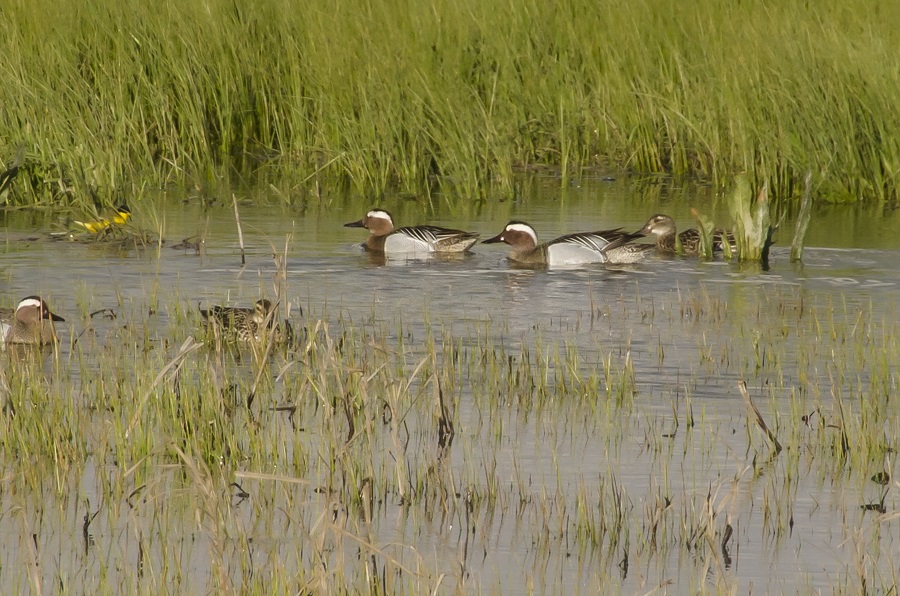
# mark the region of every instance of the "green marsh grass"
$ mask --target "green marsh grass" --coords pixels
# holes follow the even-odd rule
[[[149,5],[131,0],[84,3],[14,0],[6,3],[0,33],[3,85],[0,91],[0,161],[12,163],[19,145],[26,148],[20,174],[0,200],[7,204],[114,203],[119,193],[132,194],[144,187],[191,183],[203,190],[226,180],[288,173],[295,181],[293,195],[309,200],[321,197],[322,184],[337,183],[376,194],[392,188],[427,195],[439,188],[454,189],[452,203],[497,193],[513,194],[515,171],[550,166],[567,178],[598,167],[699,178],[724,185],[738,172],[747,172],[754,187],[768,186],[778,200],[798,195],[804,173],[811,170],[821,182],[820,195],[830,201],[889,201],[897,198],[900,145],[895,105],[898,83],[899,7],[889,3],[875,11],[861,0],[843,2],[727,5],[709,0],[687,4],[669,1],[525,3],[502,0],[398,4],[382,0],[299,7],[285,0]]]

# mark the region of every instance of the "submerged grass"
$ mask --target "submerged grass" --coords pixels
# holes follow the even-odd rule
[[[900,170],[900,123],[894,106],[900,84],[898,61],[900,7],[890,2],[873,9],[865,1],[731,5],[708,0],[688,4],[663,0],[552,3],[466,0],[413,3],[344,1],[300,7],[286,0],[148,4],[135,1],[63,2],[13,0],[5,3],[0,28],[0,113],[0,161],[10,165],[20,144],[27,150],[18,177],[1,197],[5,203],[117,203],[119,193],[134,195],[149,177],[154,185],[193,182],[203,189],[222,177],[252,175],[268,164],[293,175],[303,196],[318,196],[322,179],[343,182],[370,193],[392,188],[427,193],[439,186],[455,188],[461,197],[514,192],[511,174],[517,169],[550,164],[569,177],[595,165],[695,177],[726,184],[736,172],[747,172],[754,187],[768,186],[778,200],[798,194],[805,171],[822,181],[818,194],[835,201],[896,200]]]
[[[295,344],[262,354],[194,344],[190,329],[199,327],[198,314],[179,303],[159,305],[170,316],[168,329],[139,329],[127,308],[106,325],[118,333],[87,335],[55,352],[3,353],[15,366],[0,367],[0,391],[8,406],[0,421],[0,470],[19,518],[0,517],[0,527],[17,533],[21,547],[4,550],[0,578],[4,586],[75,585],[106,591],[155,592],[164,587],[181,591],[430,593],[449,590],[564,591],[575,585],[639,589],[676,580],[680,591],[735,592],[747,584],[736,562],[744,551],[770,553],[776,562],[794,534],[814,540],[822,520],[863,555],[828,568],[838,570],[841,591],[866,583],[877,591],[890,585],[899,570],[887,547],[896,535],[894,470],[900,419],[894,399],[900,342],[894,317],[876,314],[873,305],[803,300],[801,288],[775,288],[744,304],[709,291],[649,295],[637,309],[619,309],[615,322],[593,322],[588,337],[598,345],[586,350],[582,330],[570,329],[572,341],[547,341],[540,323],[519,338],[499,321],[479,322],[462,330],[429,320],[424,328],[399,319],[354,321],[314,311]],[[636,322],[654,329],[690,328],[690,334],[662,334],[666,349],[639,368],[633,362],[631,338],[611,336],[603,326]],[[753,416],[745,416],[738,388],[700,397],[696,390],[707,375],[745,378]],[[696,369],[672,371],[666,354],[697,349]],[[528,562],[504,571],[512,557]],[[747,558],[751,577],[762,570]],[[766,441],[784,450],[774,458]]]

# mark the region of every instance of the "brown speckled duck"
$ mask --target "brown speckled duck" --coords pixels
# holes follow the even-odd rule
[[[676,237],[681,243],[683,256],[697,256],[700,251],[700,232],[693,228],[688,229],[678,233],[673,218],[664,214],[655,214],[650,218],[642,229],[636,233],[643,235],[653,234],[656,238],[656,247],[659,252],[667,254],[676,254]],[[715,229],[713,236],[713,251],[721,251],[723,237],[727,238],[729,242],[733,244],[733,236],[722,229]]]

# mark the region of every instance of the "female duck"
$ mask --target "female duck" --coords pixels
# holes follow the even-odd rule
[[[208,309],[199,309],[204,326],[211,327],[216,334],[221,333],[226,336],[234,337],[240,341],[259,341],[263,330],[271,331],[276,330],[274,306],[269,299],[261,299],[256,302],[253,308],[213,306]]]
[[[676,238],[681,244],[681,254],[688,256],[697,256],[700,252],[700,234],[698,230],[691,228],[678,233],[674,221],[670,216],[662,214],[655,214],[648,221],[642,229],[636,232],[641,235],[653,234],[656,238],[656,248],[660,253],[673,254],[677,253]],[[733,236],[721,229],[715,229],[713,236],[713,251],[722,251],[723,236],[733,244]]]
[[[358,221],[347,223],[344,227],[359,227],[369,229],[370,235],[363,245],[366,250],[388,255],[399,254],[464,253],[478,240],[478,234],[460,230],[424,225],[395,228],[390,212],[380,209],[373,209],[367,213],[365,217]]]

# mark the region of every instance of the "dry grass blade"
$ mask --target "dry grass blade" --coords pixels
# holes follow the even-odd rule
[[[187,355],[200,348],[203,344],[195,341],[192,336],[188,336],[173,359],[169,361],[157,375],[150,387],[145,392],[132,417],[125,435],[127,437],[131,437],[134,429],[137,424],[144,407],[156,388],[162,381],[169,372],[177,371]]]
[[[241,265],[245,267],[246,261],[243,234],[240,219],[237,199],[235,194],[232,193],[233,204],[238,235],[239,245],[241,253]]]
[[[24,549],[27,554],[27,562],[29,574],[29,579],[34,593],[38,594],[42,594],[42,584],[36,540],[37,535],[31,531],[31,527],[28,522],[26,509],[23,507],[18,509],[23,527],[22,537],[25,543]]]
[[[708,260],[713,259],[713,239],[715,227],[713,223],[708,217],[701,213],[696,208],[692,208],[691,213],[698,224],[698,229],[700,236],[700,241],[699,254],[701,258]]]
[[[6,375],[4,367],[0,367],[0,411],[5,411],[13,406],[10,401],[10,388],[6,378]]]
[[[441,449],[447,448],[452,442],[455,435],[455,431],[450,411],[445,401],[443,392],[439,378],[435,374],[433,378],[435,395],[438,407],[438,444]]]
[[[753,402],[746,385],[745,381],[739,381],[738,386],[739,390],[747,405],[753,413],[757,424],[764,432],[769,440],[772,442],[775,448],[775,455],[779,454],[782,450],[782,446],[775,435],[767,425],[761,413]]]
[[[811,173],[807,172],[804,181],[804,191],[796,224],[794,237],[792,241],[791,252],[790,258],[792,262],[801,261],[803,253],[805,238],[811,217],[812,202],[811,195]]]
[[[264,372],[268,369],[268,362],[274,348],[276,335],[273,329],[264,334],[265,344],[262,354],[258,362],[258,366],[252,387],[248,393],[246,401],[248,410],[250,410],[255,399],[259,385],[262,380]],[[278,306],[277,302],[275,306],[268,315],[262,329],[269,329],[269,319],[273,318]]]
[[[229,575],[226,570],[224,538],[220,529],[223,521],[223,516],[227,514],[227,509],[223,508],[215,488],[212,474],[210,470],[202,461],[189,457],[176,443],[170,446],[183,462],[194,481],[195,486],[201,501],[197,503],[197,514],[205,514],[209,521],[208,531],[210,540],[209,546],[213,559],[214,572],[218,582],[217,589],[221,594],[229,594],[234,592]]]
[[[236,471],[233,476],[237,479],[247,479],[259,481],[265,481],[282,482],[294,484],[309,484],[309,481],[305,479],[281,475],[244,471]]]

